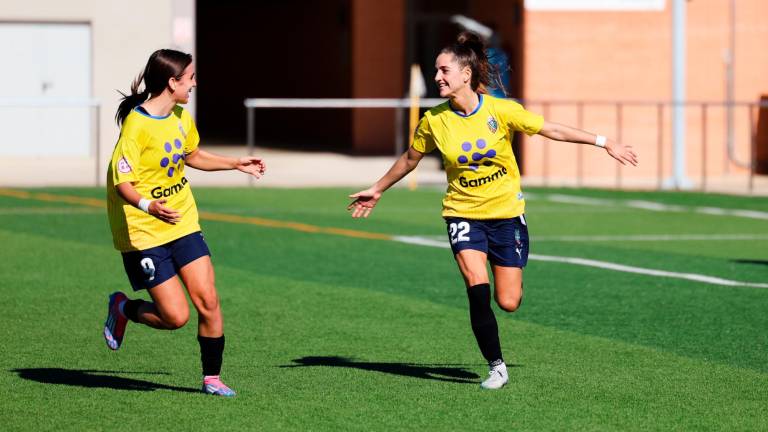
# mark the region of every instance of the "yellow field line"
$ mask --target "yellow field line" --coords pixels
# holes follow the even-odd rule
[[[392,240],[392,236],[385,234],[374,233],[354,230],[318,226],[295,222],[283,221],[254,217],[242,216],[209,212],[200,212],[200,218],[208,220],[254,225],[275,228],[289,229],[309,233],[321,233],[332,234],[350,237],[380,240]]]
[[[349,237],[379,240],[393,240],[391,235],[331,227],[323,227],[295,222],[275,220],[270,219],[210,212],[200,212],[200,217],[205,220],[252,225],[274,228],[285,229],[309,233],[317,233],[330,234]],[[0,188],[0,196],[4,196],[22,199],[36,200],[50,202],[59,202],[105,208],[107,201],[99,199],[43,193],[34,193],[10,189]]]
[[[106,208],[106,201],[100,199],[63,195],[44,193],[34,193],[16,190],[0,188],[0,196],[6,196],[15,198],[36,200],[50,202],[60,202],[72,204],[77,204],[103,208]]]

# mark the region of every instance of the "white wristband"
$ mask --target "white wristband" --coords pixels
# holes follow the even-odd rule
[[[595,145],[602,148],[604,148],[605,147],[607,140],[606,136],[598,135],[596,136]]]
[[[141,198],[138,204],[138,208],[147,213],[149,213],[149,207],[152,201],[144,198]]]

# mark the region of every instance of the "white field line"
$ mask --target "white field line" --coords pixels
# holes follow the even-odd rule
[[[757,288],[768,288],[768,283],[757,283],[737,281],[698,274],[673,272],[622,265],[608,262],[579,258],[550,256],[530,254],[528,258],[541,261],[559,262],[593,267],[639,274],[688,280],[717,285],[750,287]]]
[[[727,286],[759,288],[768,288],[768,283],[758,283],[737,281],[698,274],[673,272],[630,266],[595,260],[579,258],[530,254],[528,259],[538,261],[557,262],[611,270],[652,276],[681,279],[716,285]],[[392,240],[409,244],[450,249],[450,246],[446,240],[440,241],[428,238],[409,236],[394,236]]]
[[[660,241],[737,241],[753,240],[758,241],[768,240],[768,234],[681,234],[677,235],[659,234],[649,234],[645,235],[577,235],[555,236],[536,236],[532,239],[536,242],[545,241],[574,242],[621,242],[632,241],[637,242]]]
[[[552,236],[542,236],[538,235],[533,237],[531,241],[540,242],[630,242],[634,241],[638,242],[655,241],[759,241],[768,240],[768,234],[645,234],[643,235],[574,235]],[[421,237],[436,240],[441,240],[446,238],[445,234],[438,236],[429,236]]]
[[[528,259],[543,261],[560,262],[626,272],[656,276],[683,279],[718,285],[751,287],[758,288],[768,288],[768,284],[736,281],[696,274],[672,272],[628,266],[601,261],[578,258],[551,256],[531,254]],[[411,244],[444,248],[450,248],[445,240],[441,241],[421,237],[391,236],[350,230],[326,229],[304,224],[292,223],[256,218],[245,218],[241,216],[208,213],[208,219],[239,223],[247,223],[264,226],[284,228],[312,232],[324,232],[355,237],[371,238],[396,241]],[[99,212],[103,211],[103,201],[78,197],[68,197],[62,196],[53,200],[68,202],[74,201],[80,204],[99,207]],[[25,199],[42,199],[44,195],[47,202],[53,198],[47,194],[38,194],[36,198],[25,192],[18,193]],[[750,214],[763,212],[745,211]],[[569,199],[578,197],[563,195]],[[52,208],[47,208],[48,213],[51,213]],[[711,211],[713,208],[702,208]],[[0,195],[4,190],[0,189]],[[17,207],[9,209],[20,209]],[[66,208],[68,214],[70,209]]]
[[[732,216],[768,220],[768,212],[754,210],[734,209],[730,209],[714,207],[689,207],[677,205],[673,205],[641,200],[614,200],[558,194],[549,194],[543,195],[529,194],[532,200],[541,199],[548,201],[562,203],[601,206],[624,206],[652,211],[673,212],[690,212],[702,214],[721,216]]]

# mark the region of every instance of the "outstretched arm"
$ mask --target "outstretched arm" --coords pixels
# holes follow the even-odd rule
[[[266,166],[262,158],[249,156],[245,157],[235,158],[218,155],[201,149],[197,149],[191,153],[187,154],[185,158],[186,165],[198,169],[206,171],[229,170],[236,169],[259,178],[265,173]]]
[[[352,214],[353,218],[363,217],[367,218],[381,197],[382,193],[403,178],[415,168],[423,157],[423,153],[416,150],[411,147],[395,162],[385,175],[380,178],[372,187],[348,196],[355,199],[347,208]]]
[[[598,145],[597,140],[597,135],[578,129],[552,122],[545,121],[543,126],[538,134],[557,141],[564,141],[583,144]],[[621,144],[609,139],[605,139],[604,147],[609,155],[624,165],[629,164],[635,166],[638,164],[637,155],[633,150],[631,146]]]

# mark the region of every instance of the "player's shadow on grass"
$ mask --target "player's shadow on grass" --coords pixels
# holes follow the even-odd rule
[[[434,380],[457,383],[468,383],[475,384],[479,376],[475,373],[468,371],[461,367],[454,367],[463,365],[429,364],[394,363],[357,361],[347,358],[335,356],[309,356],[292,360],[294,364],[278,366],[284,368],[309,367],[319,366],[332,367],[342,367],[387,373],[409,377]]]
[[[166,390],[195,393],[200,391],[196,389],[171,386],[148,381],[118,376],[112,374],[166,374],[161,372],[132,372],[66,369],[58,368],[18,368],[10,371],[17,373],[20,378],[47,384],[55,384],[75,386],[89,388],[108,388],[118,390],[145,391]]]
[[[743,264],[748,264],[763,265],[767,265],[768,267],[768,260],[748,259],[736,259],[731,261],[736,263]]]

